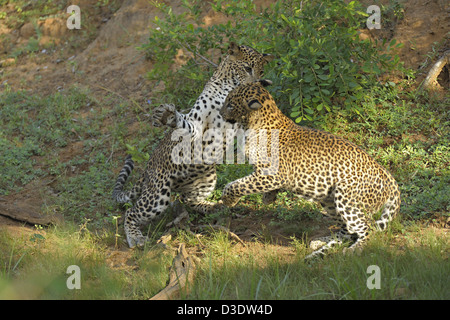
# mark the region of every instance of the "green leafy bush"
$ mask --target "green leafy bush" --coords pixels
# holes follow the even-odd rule
[[[299,122],[303,120],[312,122],[321,120],[324,115],[338,109],[347,111],[348,116],[361,113],[358,104],[366,98],[365,89],[376,83],[380,74],[386,71],[392,70],[398,66],[399,59],[386,53],[382,54],[377,46],[369,41],[360,41],[357,30],[365,24],[367,15],[355,0],[347,4],[340,0],[317,1],[280,0],[260,12],[251,0],[215,0],[210,5],[196,0],[190,1],[184,0],[183,5],[186,10],[183,14],[176,15],[169,6],[156,2],[152,3],[161,10],[161,16],[155,18],[155,28],[151,29],[149,41],[142,46],[149,58],[155,61],[154,69],[149,73],[150,79],[164,82],[165,88],[162,97],[187,107],[196,97],[212,72],[213,62],[218,49],[224,51],[230,41],[249,45],[262,52],[274,54],[277,58],[267,69],[266,77],[273,81],[270,91],[274,96],[281,109]],[[209,26],[204,23],[200,14],[202,6],[211,5],[212,10],[227,17],[228,22]],[[181,48],[188,57],[186,63],[178,68],[172,66]],[[398,45],[393,39],[386,50]]]

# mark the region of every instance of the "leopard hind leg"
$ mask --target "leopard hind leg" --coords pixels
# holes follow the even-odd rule
[[[394,180],[394,185],[393,190],[390,197],[384,205],[383,210],[380,217],[376,222],[377,228],[382,231],[386,229],[390,221],[399,213],[400,209],[400,203],[401,201],[400,196],[400,192],[398,186]]]
[[[187,205],[197,212],[204,214],[209,213],[221,207],[220,203],[216,203],[212,201],[206,200],[213,192],[215,188],[217,180],[217,175],[214,167],[212,167],[203,172],[198,173],[196,177],[187,183],[183,184],[177,191],[180,191],[180,199],[183,203]]]
[[[143,246],[148,239],[147,237],[142,234],[140,227],[148,223],[165,212],[170,203],[170,199],[171,189],[168,185],[169,183],[163,186],[146,188],[142,193],[140,197],[136,202],[134,206],[126,211],[124,224],[124,228],[128,244],[130,248],[137,246]]]
[[[351,236],[347,232],[345,223],[340,215],[338,215],[334,201],[330,201],[327,199],[329,201],[320,201],[325,215],[332,220],[334,225],[338,230],[337,232],[331,235],[323,237],[318,238],[310,242],[310,246],[314,251],[309,255],[305,257],[305,260],[308,260],[320,257],[324,257],[331,248],[341,245],[345,241],[351,239]]]

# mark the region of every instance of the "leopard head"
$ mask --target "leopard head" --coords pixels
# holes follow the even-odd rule
[[[245,127],[250,113],[259,109],[263,106],[266,99],[270,99],[270,95],[264,87],[271,84],[271,81],[263,79],[255,82],[243,84],[232,90],[227,97],[223,106],[220,111],[220,115],[229,123],[242,123]]]
[[[232,42],[229,47],[227,56],[219,66],[213,76],[215,80],[225,81],[233,88],[241,84],[257,81],[262,78],[264,71],[264,66],[269,62],[273,60],[274,56],[270,54],[262,54],[249,46],[241,45],[239,46]]]

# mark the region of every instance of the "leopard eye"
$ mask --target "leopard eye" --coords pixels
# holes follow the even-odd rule
[[[252,74],[252,68],[248,66],[246,66],[244,67],[246,72],[250,74]]]

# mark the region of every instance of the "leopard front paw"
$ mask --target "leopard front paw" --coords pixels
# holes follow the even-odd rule
[[[139,247],[143,247],[148,240],[149,239],[145,236],[141,235],[133,235],[127,234],[126,239],[127,237],[127,242],[130,248]]]
[[[124,230],[126,235],[126,239],[128,244],[130,248],[133,248],[137,246],[140,247],[144,246],[145,244],[148,240],[148,238],[142,234],[138,227],[138,224],[133,221],[130,221],[129,217],[127,217],[124,222]]]
[[[157,127],[168,126],[173,128],[176,127],[176,109],[175,105],[171,104],[161,104],[161,105],[157,107],[153,110],[152,119],[152,123],[154,127]]]

